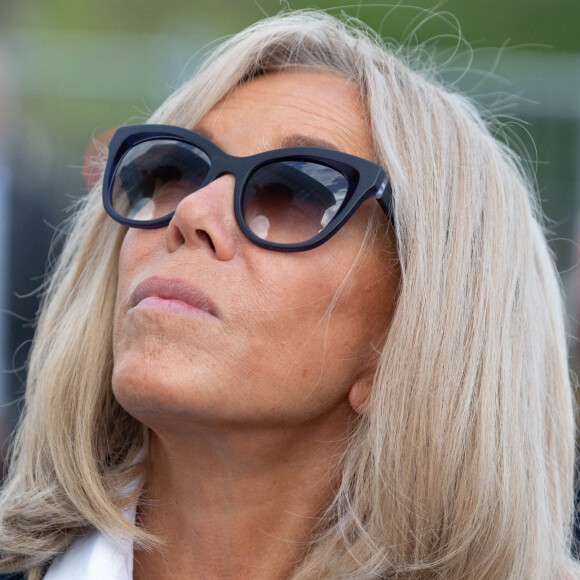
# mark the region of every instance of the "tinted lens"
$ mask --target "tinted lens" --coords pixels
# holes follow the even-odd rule
[[[243,207],[244,219],[251,231],[260,238],[272,242],[286,244],[304,242],[314,237],[335,217],[342,205],[348,192],[348,179],[337,170],[315,162],[305,161],[278,161],[262,166],[252,174],[244,189]]]
[[[168,139],[161,139],[139,143],[128,150],[119,163],[114,177],[112,195],[112,204],[116,212],[125,217],[140,221],[151,220],[161,218],[173,212],[180,201],[186,196],[200,188],[210,169],[210,160],[202,150],[190,144]]]

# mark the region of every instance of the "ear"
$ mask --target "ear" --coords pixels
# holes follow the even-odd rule
[[[348,400],[353,410],[358,414],[362,414],[365,412],[369,402],[372,389],[373,379],[372,375],[365,375],[365,376],[357,380],[351,387],[348,394]]]

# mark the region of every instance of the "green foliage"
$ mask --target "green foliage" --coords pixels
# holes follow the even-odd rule
[[[472,44],[484,46],[500,46],[508,41],[513,45],[547,45],[558,50],[580,51],[580,7],[577,0],[454,0],[439,2],[432,0],[388,2],[344,2],[344,11],[350,15],[357,15],[378,31],[399,40],[431,12],[440,12],[440,16],[431,18],[421,26],[418,35],[421,40],[442,34],[451,34],[442,42],[453,43],[454,17],[460,23],[463,36]],[[336,0],[294,0],[287,2],[280,0],[167,0],[131,0],[122,2],[118,0],[3,0],[2,15],[3,24],[60,29],[103,31],[131,31],[187,34],[188,24],[202,20],[226,34],[232,33],[265,15],[273,15],[288,5],[295,9],[316,7],[333,11],[342,10]],[[452,26],[444,24],[443,19],[451,20]]]

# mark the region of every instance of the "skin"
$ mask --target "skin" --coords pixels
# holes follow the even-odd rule
[[[361,245],[370,213],[377,210],[375,200],[366,201],[341,231],[323,246],[307,252],[286,254],[260,249],[244,237],[236,224],[232,202],[234,179],[228,174],[182,200],[169,227],[155,230],[129,230],[122,246],[114,334],[114,394],[126,410],[151,429],[150,474],[139,518],[144,527],[167,542],[162,552],[135,551],[134,579],[202,579],[287,578],[295,561],[302,557],[316,517],[332,495],[337,457],[368,398],[375,365],[373,353],[381,346],[390,322],[399,279],[393,249],[376,244],[367,248],[353,275],[347,277]],[[374,160],[372,141],[356,86],[339,77],[321,73],[289,72],[259,77],[237,88],[228,98],[214,107],[196,127],[229,154],[243,156],[318,139],[337,149]],[[215,304],[218,317],[192,311],[176,301],[156,300],[133,306],[130,297],[138,284],[151,276],[184,281],[202,290]],[[334,296],[346,277],[346,284],[329,317],[325,317]]]

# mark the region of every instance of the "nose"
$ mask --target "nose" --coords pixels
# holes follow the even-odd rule
[[[235,181],[233,175],[224,175],[201,189],[183,198],[176,208],[174,215],[166,230],[166,244],[170,252],[177,251],[180,247],[185,246],[192,248],[205,249],[213,254],[218,260],[225,261],[230,260],[235,256],[239,239],[238,230],[233,208],[233,194]]]

